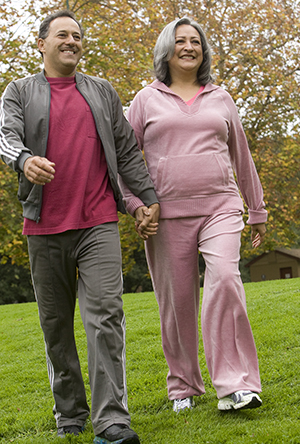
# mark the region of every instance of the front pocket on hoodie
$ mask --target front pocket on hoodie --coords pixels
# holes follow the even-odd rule
[[[197,154],[193,155],[188,155],[161,157],[158,162],[156,190],[159,198],[163,200],[167,199],[190,198],[223,192],[225,187],[227,187],[229,182],[229,170],[228,166],[220,154]]]

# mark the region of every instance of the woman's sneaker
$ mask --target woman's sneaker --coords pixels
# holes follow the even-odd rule
[[[193,396],[181,399],[175,399],[173,403],[173,411],[177,413],[186,409],[192,409],[192,408],[194,405],[193,400]]]
[[[260,407],[262,403],[262,401],[257,393],[250,391],[246,391],[240,390],[242,391],[237,391],[226,397],[221,398],[218,403],[218,410],[244,409],[248,409]]]

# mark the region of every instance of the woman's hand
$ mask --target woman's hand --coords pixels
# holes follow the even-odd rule
[[[136,220],[135,224],[135,228],[140,237],[144,240],[147,240],[149,236],[157,235],[158,226],[158,222],[160,213],[160,206],[157,202],[149,207],[143,206],[139,207],[135,212],[135,216]]]
[[[265,235],[266,231],[266,228],[264,223],[260,224],[255,224],[251,225],[251,236],[252,244],[253,248],[257,248],[260,244],[261,245],[264,240]]]

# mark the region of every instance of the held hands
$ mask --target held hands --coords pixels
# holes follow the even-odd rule
[[[251,236],[252,244],[253,248],[257,248],[264,240],[265,235],[266,231],[266,228],[264,223],[260,224],[255,224],[251,225]]]
[[[147,240],[149,236],[157,235],[158,226],[158,222],[160,213],[160,206],[157,202],[149,207],[143,206],[139,207],[135,212],[135,217],[136,219],[135,224],[135,228],[138,234],[143,240]]]
[[[23,169],[25,176],[28,180],[34,184],[40,185],[44,185],[54,179],[55,170],[54,168],[55,164],[47,159],[42,157],[37,156],[33,156],[26,159]]]

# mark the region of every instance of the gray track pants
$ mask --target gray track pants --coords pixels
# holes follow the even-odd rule
[[[38,304],[41,327],[44,333],[49,379],[55,401],[54,412],[58,427],[69,425],[83,425],[89,414],[88,406],[74,338],[74,313],[76,301],[76,284],[78,268],[78,298],[81,314],[87,337],[89,374],[92,397],[92,410],[91,414],[94,431],[97,435],[114,423],[130,424],[130,418],[127,408],[127,394],[125,370],[125,320],[122,305],[121,253],[117,223],[107,223],[89,229],[68,231],[60,234],[48,235],[28,236],[28,244],[33,283]]]

